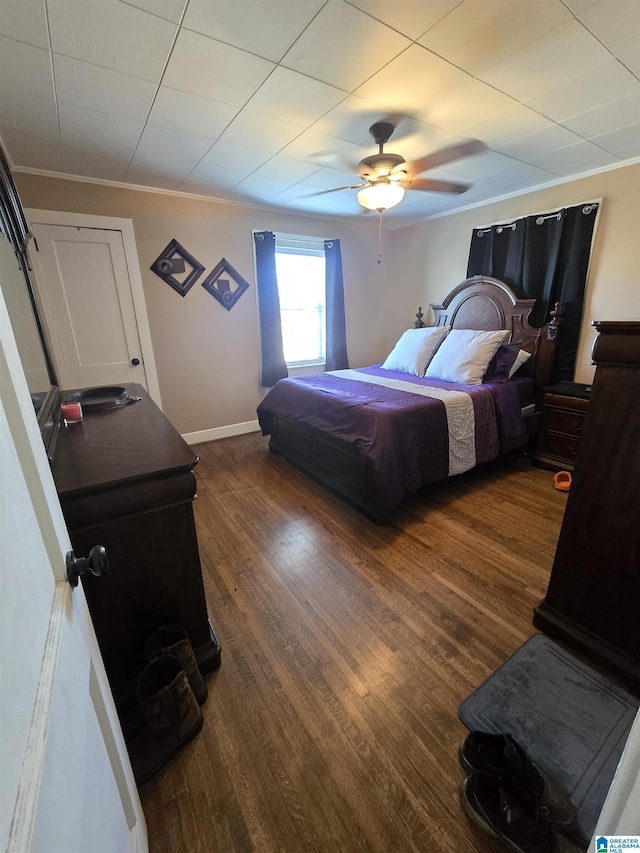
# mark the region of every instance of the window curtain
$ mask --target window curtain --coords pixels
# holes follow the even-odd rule
[[[344,302],[344,289],[340,240],[324,241],[326,280],[326,370],[335,370],[349,368],[346,341],[346,328]]]
[[[552,377],[553,382],[573,379],[582,316],[588,264],[598,204],[588,204],[559,210],[551,214],[529,216],[508,224],[495,225],[473,231],[466,276],[489,275],[505,281],[520,298],[537,299],[529,321],[535,326],[540,326],[548,322],[555,303],[560,302],[562,325],[556,352],[556,361]]]
[[[268,387],[275,385],[277,381],[288,376],[288,372],[283,352],[280,309],[275,262],[275,236],[272,231],[254,232],[256,263],[258,306],[260,324],[261,346],[261,385]]]

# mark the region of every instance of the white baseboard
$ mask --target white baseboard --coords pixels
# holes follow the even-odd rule
[[[182,435],[182,438],[190,445],[209,441],[213,441],[228,437],[259,431],[260,429],[258,420],[248,422],[233,424],[227,426],[209,429]]]

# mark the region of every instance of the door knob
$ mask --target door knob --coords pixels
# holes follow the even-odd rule
[[[131,364],[135,366],[138,366],[140,363],[140,359],[138,358],[134,358],[131,360]]]
[[[98,545],[93,547],[90,551],[88,557],[78,557],[71,551],[66,554],[66,558],[67,578],[72,587],[77,587],[79,577],[89,571],[95,576],[101,576],[107,573],[109,566],[109,558],[105,546]]]

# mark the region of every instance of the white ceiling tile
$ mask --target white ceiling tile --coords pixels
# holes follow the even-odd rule
[[[536,133],[528,135],[508,145],[501,146],[501,151],[505,154],[519,160],[525,161],[554,150],[580,142],[580,137],[574,133],[561,126],[555,125],[550,126]]]
[[[347,171],[329,168],[322,168],[309,176],[301,183],[317,189],[332,189],[336,187],[349,186],[353,184],[361,183],[362,179],[357,175],[351,172]]]
[[[181,179],[165,175],[158,175],[146,172],[138,172],[131,169],[126,173],[124,180],[129,183],[144,187],[149,186],[162,189],[173,190],[177,190],[181,183]]]
[[[275,67],[273,63],[207,37],[187,30],[181,30],[177,40],[163,80],[163,85],[238,106],[243,106]]]
[[[187,0],[125,0],[128,4],[156,15],[161,18],[175,23],[179,23]]]
[[[574,144],[560,148],[530,159],[531,164],[552,172],[565,167],[592,159],[599,156],[604,152],[596,145],[591,142],[583,140]]]
[[[187,176],[211,147],[213,140],[200,136],[165,128],[147,125],[142,135],[131,164],[132,171],[145,172],[183,178]]]
[[[512,193],[516,193],[528,189],[532,189],[544,186],[550,182],[559,180],[557,173],[550,173],[543,170],[538,170],[537,172],[531,171],[521,178],[511,178],[508,185],[504,185],[503,189]]]
[[[303,185],[297,185],[288,190],[281,192],[271,200],[272,204],[284,204],[295,209],[313,214],[330,215],[362,215],[364,210],[357,201],[355,191],[346,191],[314,196],[302,193]],[[305,188],[311,192],[313,192],[313,188]]]
[[[392,137],[385,147],[388,152],[400,154],[408,161],[419,158],[452,145],[459,143],[461,139],[446,131],[415,119],[401,117]],[[375,153],[375,146],[370,139],[368,144],[373,147],[367,151],[367,155]]]
[[[456,134],[465,127],[496,115],[517,104],[511,97],[478,80],[469,78],[443,96],[428,101],[418,115],[423,121]]]
[[[254,112],[278,118],[299,126],[307,127],[347,97],[344,91],[279,65],[252,97],[246,106]]]
[[[274,196],[290,187],[293,182],[253,175],[252,174],[234,187],[234,193],[257,200],[268,202],[272,200]]]
[[[77,60],[54,53],[53,58],[56,94],[60,102],[139,121],[143,121],[147,118],[157,87],[155,83]]]
[[[279,61],[324,4],[325,0],[306,0],[294,3],[289,0],[258,0],[233,0],[233,2],[213,3],[209,0],[190,0],[183,24],[187,28],[273,61]]]
[[[0,89],[0,125],[3,141],[9,151],[14,165],[59,171],[61,167],[61,158],[57,107],[54,101]]]
[[[302,133],[280,152],[295,159],[307,160],[320,166],[325,166],[328,157],[338,157],[356,165],[366,154],[375,152],[365,150],[361,147],[344,140],[324,134],[313,127]]]
[[[65,104],[59,104],[59,114],[63,164],[65,169],[82,169],[81,174],[87,174],[92,163],[97,170],[107,168],[127,168],[134,153],[144,125],[139,122]]]
[[[31,0],[27,2],[23,0],[0,0],[0,34],[41,48],[48,49],[48,37],[45,4],[44,0]]]
[[[631,148],[636,148],[640,143],[640,122],[593,138],[591,142],[611,153],[616,153]]]
[[[516,104],[503,112],[475,124],[463,128],[465,136],[482,140],[490,147],[500,151],[508,144],[522,137],[544,129],[552,124],[550,120],[521,104]]]
[[[469,75],[419,45],[413,45],[358,88],[355,93],[360,97],[382,105],[386,108],[405,115],[423,115],[428,106],[454,89],[467,83],[471,79]]]
[[[149,124],[216,139],[238,113],[238,108],[233,106],[196,95],[161,86],[159,90],[149,117]]]
[[[596,3],[599,1],[597,0],[563,0],[566,6],[568,6],[575,14],[579,16]]]
[[[12,165],[59,172],[63,171],[61,155],[60,141],[58,136],[53,137],[35,132],[22,133],[12,127],[2,129],[2,141],[10,153]]]
[[[274,118],[258,114],[245,109],[238,114],[221,136],[221,140],[226,142],[258,149],[271,155],[276,153],[294,139],[302,132],[300,127]]]
[[[627,95],[640,92],[640,81],[616,60],[612,59],[594,69],[590,68],[580,75],[564,82],[528,100],[526,105],[557,122],[562,122],[567,118]]]
[[[511,0],[465,0],[417,41],[425,47],[472,74],[479,74],[572,18],[571,12],[558,0],[536,0],[532,2],[522,2]]]
[[[580,75],[587,68],[594,68],[611,61],[611,53],[576,20],[572,19],[508,57],[479,74],[482,79],[519,100],[524,101],[565,81]]]
[[[345,140],[357,145],[369,144],[371,138],[367,129],[375,122],[386,118],[384,107],[354,95],[349,95],[314,123],[314,130],[320,131]],[[395,124],[399,117],[394,117]]]
[[[636,143],[636,144],[628,148],[620,150],[616,152],[616,155],[621,161],[633,159],[640,157],[640,143]]]
[[[214,167],[234,169],[242,172],[251,173],[268,160],[270,156],[269,152],[253,148],[249,148],[222,141],[218,141],[212,146],[203,159],[201,165]]]
[[[25,134],[32,132],[51,137],[58,137],[58,114],[56,102],[35,96],[17,93],[0,87],[0,124],[3,134],[8,127]]]
[[[431,28],[455,8],[462,0],[429,0],[429,2],[415,2],[415,0],[367,0],[346,0],[350,3],[385,24],[414,40]]]
[[[189,192],[202,192],[221,189],[230,189],[249,176],[250,172],[201,162],[195,168],[180,185],[180,189]]]
[[[632,71],[636,74],[640,74],[640,3],[636,0],[599,0],[601,1],[591,6],[580,15],[581,21]]]
[[[176,25],[116,0],[101,0],[97,3],[84,0],[48,0],[48,9],[52,48],[54,52],[158,83],[169,54],[176,30]]]
[[[411,44],[408,39],[355,8],[339,0],[329,0],[281,61],[283,65],[350,92]]]
[[[593,158],[577,163],[572,163],[566,166],[558,166],[553,171],[564,177],[568,177],[585,173],[594,170],[598,170],[604,167],[622,163],[619,156],[605,152]]]
[[[64,171],[68,174],[82,176],[104,180],[119,182],[124,181],[126,176],[127,168],[126,164],[116,164],[101,158],[96,159],[92,154],[70,153],[64,153],[63,158]]]
[[[54,99],[53,77],[51,67],[49,52],[40,48],[0,36],[0,84],[6,89],[47,99]]]
[[[502,154],[489,150],[458,160],[451,161],[442,167],[455,175],[470,179],[477,178],[507,167],[514,164],[514,160]],[[433,170],[428,171],[430,172],[425,173],[428,177],[433,175]]]
[[[259,176],[269,177],[292,182],[303,181],[319,169],[315,164],[306,163],[283,155],[276,155],[261,166],[256,170],[255,174]]]
[[[588,138],[599,135],[640,122],[640,94],[634,94],[572,117],[563,121],[563,125],[583,137]]]
[[[531,182],[525,184],[528,186],[538,182],[542,184],[550,179],[550,174],[544,170],[535,166],[525,163],[516,163],[494,172],[484,175],[484,180],[488,183],[493,184],[499,187],[508,188],[524,185],[523,182]]]

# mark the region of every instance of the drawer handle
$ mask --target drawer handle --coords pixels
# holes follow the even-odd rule
[[[93,547],[90,551],[88,557],[78,557],[71,551],[66,554],[66,560],[67,578],[72,587],[77,588],[79,577],[89,571],[95,576],[101,576],[107,573],[109,566],[109,558],[105,546],[98,545]]]

